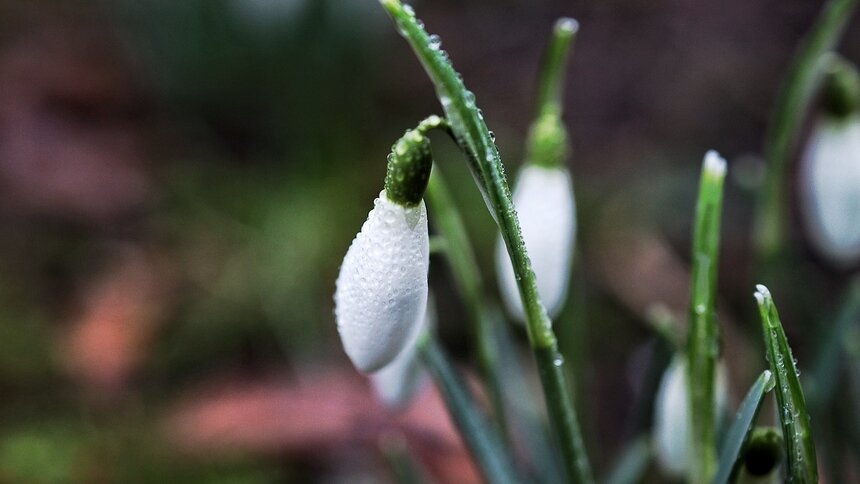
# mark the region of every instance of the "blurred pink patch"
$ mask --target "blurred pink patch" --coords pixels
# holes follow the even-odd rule
[[[390,413],[377,401],[364,378],[353,371],[328,369],[320,372],[302,371],[302,382],[270,381],[247,382],[237,378],[211,383],[208,389],[198,391],[184,398],[165,420],[164,429],[171,443],[185,452],[210,457],[211,453],[248,452],[270,454],[278,453],[318,457],[357,448],[369,449],[378,448],[381,439],[390,434],[402,434],[414,456],[441,482],[471,483],[480,481],[471,459],[449,417],[443,402],[433,386],[428,386],[417,397],[410,409],[401,414]]]
[[[139,249],[124,247],[119,252],[118,260],[101,279],[97,280],[85,293],[80,301],[81,311],[72,321],[64,341],[64,358],[68,371],[78,379],[87,391],[96,396],[111,397],[121,390],[146,357],[149,343],[161,322],[170,299],[171,279],[154,259]]]
[[[102,222],[139,209],[150,198],[151,184],[146,161],[141,157],[139,111],[140,95],[131,88],[131,77],[115,54],[105,47],[112,44],[95,34],[55,26],[38,29],[7,45],[0,52],[0,186],[5,208],[28,213],[39,213]]]

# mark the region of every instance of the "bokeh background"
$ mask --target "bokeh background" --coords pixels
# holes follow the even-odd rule
[[[384,409],[341,351],[332,314],[332,295],[339,262],[382,186],[387,152],[400,134],[428,114],[441,113],[431,86],[408,47],[374,0],[196,0],[96,1],[0,0],[0,482],[385,482],[394,479],[383,450],[405,445],[439,482],[472,482],[477,476],[436,394],[428,387],[406,413]],[[597,468],[605,472],[645,420],[634,401],[648,401],[646,375],[660,340],[647,322],[657,304],[685,320],[691,227],[701,157],[714,148],[729,159],[720,278],[720,308],[735,404],[765,364],[752,295],[755,276],[750,240],[753,201],[765,167],[759,155],[770,109],[792,53],[822,4],[816,0],[612,1],[439,0],[414,2],[430,31],[439,34],[494,131],[509,174],[517,171],[531,114],[540,56],[555,18],[573,15],[581,24],[566,83],[566,118],[574,144],[571,160],[579,213],[579,237],[572,295],[557,327],[575,374],[588,447]],[[798,216],[794,176],[787,205],[791,217],[790,252],[772,288],[802,369],[813,356],[855,268],[833,268],[811,251]],[[433,146],[467,222],[489,288],[495,293],[492,259],[496,230],[455,146],[441,137]],[[443,260],[434,258],[431,279],[440,313],[439,333],[466,372],[473,368],[471,329]],[[812,421],[838,469],[851,446],[843,422],[830,414]],[[860,28],[851,25],[840,50],[848,59],[860,60]],[[514,337],[523,343],[524,331],[514,326]]]

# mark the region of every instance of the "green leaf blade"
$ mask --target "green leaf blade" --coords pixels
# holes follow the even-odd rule
[[[775,380],[770,370],[765,370],[757,379],[749,390],[740,407],[735,420],[729,430],[720,453],[718,471],[713,484],[730,483],[738,467],[738,460],[741,456],[742,450],[748,440],[765,396],[775,385]]]
[[[688,396],[691,410],[692,452],[691,480],[695,482],[707,482],[711,480],[716,470],[717,453],[716,449],[715,394],[716,371],[719,342],[719,335],[715,314],[716,289],[722,203],[726,163],[716,152],[710,151],[705,156],[702,170],[694,224],[691,285],[690,324],[687,347]]]
[[[455,423],[488,482],[506,484],[519,482],[519,476],[512,459],[503,445],[500,437],[479,411],[464,382],[437,341],[431,335],[425,335],[419,345],[419,355],[433,377]]]
[[[818,475],[815,445],[813,439],[809,415],[798,375],[799,373],[770,292],[764,285],[758,285],[755,295],[758,305],[761,318],[768,359],[775,379],[778,413],[784,437],[788,474],[790,482],[807,483],[814,483],[818,481]]]

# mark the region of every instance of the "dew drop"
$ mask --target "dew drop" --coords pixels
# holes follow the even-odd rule
[[[429,43],[431,48],[435,50],[440,48],[442,41],[441,43],[441,39],[437,34],[433,34],[429,36]]]

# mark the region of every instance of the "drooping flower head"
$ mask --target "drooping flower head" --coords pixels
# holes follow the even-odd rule
[[[550,316],[556,316],[563,306],[568,288],[576,230],[575,206],[571,176],[566,168],[531,165],[523,168],[515,185],[513,200],[518,213],[523,237],[535,275],[539,294]],[[504,242],[500,240],[497,246],[497,270],[503,299],[509,312],[521,321],[526,318],[520,297],[516,278]]]
[[[336,284],[335,301],[335,315],[338,329],[345,351],[360,372],[371,373],[389,364],[408,346],[413,344],[425,314],[428,290],[429,244],[426,208],[422,199],[432,166],[429,141],[424,132],[417,129],[409,131],[393,146],[388,162],[385,189],[381,192],[360,231],[351,244],[343,261]]]
[[[860,260],[860,114],[857,109],[860,102],[860,82],[854,68],[843,61],[834,61],[825,85],[822,111],[814,125],[800,164],[800,192],[802,213],[811,243],[816,250],[835,264],[842,266],[850,266]]]

